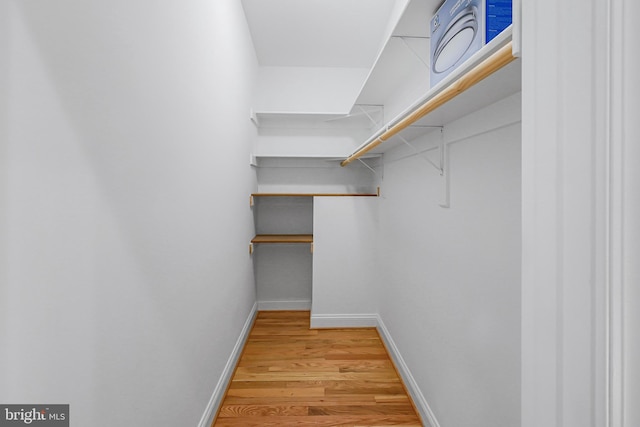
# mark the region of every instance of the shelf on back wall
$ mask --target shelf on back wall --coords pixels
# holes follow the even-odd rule
[[[375,197],[379,196],[379,193],[253,193],[250,197]]]
[[[252,206],[255,204],[254,198],[259,197],[263,197],[267,198],[276,197],[340,197],[380,197],[380,187],[378,187],[375,193],[252,193],[249,199],[249,205]]]
[[[302,243],[311,245],[311,251],[313,251],[313,234],[292,234],[284,233],[270,234],[258,234],[250,241],[249,251],[251,255],[254,250],[253,244],[298,244]],[[375,197],[379,196],[379,188],[377,193],[252,193],[250,199],[250,205],[254,207],[254,198],[294,198],[325,197]]]
[[[344,158],[344,154],[339,154],[293,154],[289,155],[273,154],[251,154],[250,159],[250,165],[258,168],[263,167],[334,167],[338,165],[340,161]]]
[[[273,192],[265,193],[252,193],[250,197],[250,206],[254,206],[255,202],[254,201],[255,198],[274,198],[297,197],[380,197],[380,187],[378,187],[376,193],[288,193],[284,192],[272,193]]]
[[[251,110],[250,115],[251,119],[258,128],[269,129],[277,129],[281,128],[294,129],[374,129],[380,126],[383,121],[384,109],[382,105],[366,105],[356,104],[350,111],[344,112],[311,112],[289,111],[267,111]]]
[[[300,168],[309,169],[313,168],[326,169],[340,169],[340,164],[348,154],[347,150],[339,154],[293,154],[289,155],[275,154],[250,154],[249,164],[253,167],[258,168]],[[360,159],[366,163],[362,167],[376,168],[380,166],[382,162],[382,154],[371,153],[363,156]]]
[[[346,151],[340,156],[313,156],[305,157],[299,154],[294,156],[260,155],[251,156],[250,162],[255,169],[258,185],[253,191],[259,193],[314,195],[330,195],[377,194],[383,172],[383,163],[379,155],[366,159],[351,168],[342,168],[339,163],[344,159]]]

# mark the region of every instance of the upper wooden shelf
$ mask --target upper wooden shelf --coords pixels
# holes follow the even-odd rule
[[[253,193],[250,197],[376,197],[379,195],[376,193]]]
[[[254,249],[254,244],[309,244],[313,254],[313,234],[259,234],[252,239],[249,245],[249,253],[253,255]]]
[[[269,198],[306,197],[378,197],[380,190],[378,187],[378,193],[255,193],[251,194],[249,202],[250,206],[254,206],[254,198]]]

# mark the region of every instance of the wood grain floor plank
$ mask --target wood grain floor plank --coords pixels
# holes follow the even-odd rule
[[[323,397],[325,394],[325,389],[321,387],[304,387],[300,388],[286,387],[277,388],[273,386],[268,388],[230,388],[227,393],[228,396],[243,397],[248,397],[265,400],[262,398],[269,397]]]
[[[305,405],[300,406],[292,405],[285,406],[283,405],[268,405],[234,404],[222,406],[219,417],[241,417],[264,416],[284,415],[287,416],[304,416],[309,414],[309,406]]]
[[[407,402],[406,404],[370,405],[327,405],[309,406],[307,409],[307,415],[345,415],[349,416],[356,415],[414,415],[415,413],[413,407]]]
[[[250,427],[255,426],[332,426],[422,426],[421,422],[389,356],[375,328],[347,329],[310,329],[309,323],[310,313],[299,311],[275,312],[259,312],[213,426],[219,427],[232,426]]]
[[[392,416],[370,415],[356,415],[352,416],[340,415],[329,415],[327,416],[265,416],[243,417],[221,418],[214,424],[218,427],[279,427],[283,426],[292,427],[370,427],[391,426],[422,427],[421,423],[417,421],[415,416],[397,415]]]

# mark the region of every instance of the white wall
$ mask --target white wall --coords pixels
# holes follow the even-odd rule
[[[7,232],[7,214],[8,206],[7,195],[8,175],[7,170],[8,166],[7,162],[8,110],[7,102],[8,98],[9,81],[7,77],[9,64],[8,60],[9,32],[9,2],[0,2],[0,337],[6,337],[8,303],[6,289],[8,269],[7,259],[8,255]],[[0,349],[0,366],[7,366],[7,353]]]
[[[640,11],[638,2],[627,0],[615,0],[611,2],[610,76],[607,87],[611,90],[609,118],[611,126],[607,141],[609,148],[609,212],[610,240],[608,241],[610,274],[605,288],[610,292],[609,342],[608,347],[611,366],[607,366],[610,380],[607,406],[611,412],[609,418],[611,427],[630,427],[640,425],[640,408],[637,403],[640,399],[640,271],[637,261],[640,257],[640,157],[640,123],[637,118],[640,107],[640,84],[636,77],[640,71],[640,52],[634,47],[640,40],[640,31],[632,17]]]
[[[258,309],[262,310],[271,309],[309,309],[311,301],[312,285],[312,256],[310,244],[255,244],[252,256],[253,261],[258,305]],[[256,234],[313,234],[313,197],[254,197],[253,209]]]
[[[625,333],[624,342],[626,350],[624,365],[626,367],[625,378],[624,427],[640,426],[640,408],[637,403],[640,398],[640,266],[637,261],[640,257],[640,170],[638,166],[640,162],[640,122],[637,115],[640,110],[640,83],[637,77],[640,70],[640,52],[634,47],[640,40],[640,30],[633,21],[633,17],[640,13],[640,3],[626,0],[624,14],[624,36],[629,42],[625,43],[623,55],[625,67],[621,74],[625,77],[620,88],[624,105],[623,128],[619,130],[624,136],[623,154],[624,158],[624,216],[625,226],[623,230],[624,246],[624,272]]]
[[[449,164],[451,208],[439,208],[442,189],[438,170],[403,146],[385,154],[385,171],[380,209],[379,264],[379,313],[440,426],[477,427],[511,427],[519,425],[520,409],[520,129],[519,95],[445,126],[444,137],[449,149]],[[430,136],[431,140],[414,142],[417,147],[426,148],[440,136]]]
[[[70,403],[72,425],[101,426],[170,426],[197,425],[253,304],[255,293],[247,247],[254,226],[246,197],[255,187],[255,176],[246,163],[255,131],[247,117],[257,65],[240,3],[232,0],[161,3],[147,0],[118,0],[107,2],[15,0],[2,3],[2,39],[0,46],[3,72],[1,76],[3,131],[0,149],[0,233],[3,248],[0,252],[1,335],[0,401],[26,403]]]
[[[377,284],[378,262],[377,257],[378,197],[315,197],[314,202],[314,247],[313,270],[313,291],[311,321],[312,327],[376,326],[377,306]]]
[[[613,365],[609,366],[611,342],[609,313],[612,308],[610,290],[614,282],[610,263],[618,263],[617,254],[610,252],[613,234],[609,223],[611,216],[611,179],[618,171],[609,161],[616,151],[612,136],[618,128],[611,106],[612,77],[623,71],[611,63],[611,54],[621,43],[609,37],[621,28],[609,22],[612,2],[593,0],[581,2],[542,1],[522,3],[523,35],[523,137],[522,198],[523,202],[522,325],[522,427],[600,426],[609,424],[611,407],[609,383]]]
[[[270,166],[261,167],[257,169],[260,192],[309,193],[376,193],[378,181],[373,172],[360,164],[347,168],[340,167],[339,163],[342,158],[330,161],[321,159],[311,162],[286,161],[270,162]]]
[[[258,310],[309,310],[311,306],[312,292],[312,268],[313,260],[310,244],[255,244],[252,256],[254,263],[255,278],[257,293]]]
[[[296,129],[282,127],[275,129],[259,128],[259,138],[255,141],[254,154],[261,156],[314,156],[347,157],[375,130],[369,129],[314,129],[310,128]]]
[[[368,74],[368,69],[364,68],[298,67],[260,67],[259,72],[257,89],[254,100],[254,109],[258,111],[279,112],[324,113],[340,113],[347,114],[351,109],[358,95],[359,90]]]

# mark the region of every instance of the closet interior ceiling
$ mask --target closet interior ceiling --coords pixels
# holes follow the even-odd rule
[[[242,0],[243,6],[260,66],[296,67],[371,68],[387,40],[390,28],[395,27],[394,35],[405,36],[426,36],[429,18],[442,2],[438,0],[407,1],[406,9],[399,23],[390,21],[394,7],[403,2],[396,0]]]

